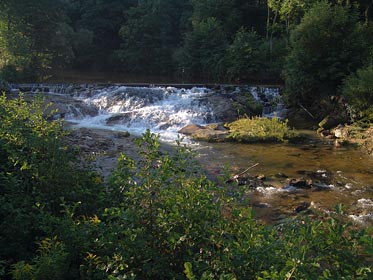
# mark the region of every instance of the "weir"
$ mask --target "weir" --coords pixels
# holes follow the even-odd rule
[[[276,103],[281,102],[281,95],[280,88],[273,87],[217,85],[209,87],[200,86],[196,87],[150,86],[130,86],[122,84],[10,84],[11,91],[19,91],[27,93],[40,93],[50,95],[60,95],[68,96],[80,103],[72,102],[63,114],[64,118],[80,127],[102,128],[121,131],[125,130],[131,133],[140,135],[148,128],[154,133],[160,134],[161,140],[170,141],[177,139],[179,130],[188,124],[206,125],[212,123],[226,122],[228,117],[233,118],[237,112],[232,112],[232,101],[241,99],[251,93],[253,99],[262,104],[264,109],[262,116],[272,117],[275,115],[280,118],[284,111],[282,107],[278,107]],[[92,110],[82,109],[82,104],[96,110],[97,114],[92,114]],[[241,101],[240,106],[246,106],[245,101]],[[278,112],[276,108],[282,108]]]

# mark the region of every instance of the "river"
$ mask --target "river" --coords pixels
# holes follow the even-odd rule
[[[211,176],[222,175],[228,165],[231,174],[237,174],[246,168],[258,163],[260,164],[247,172],[252,176],[265,177],[261,180],[264,185],[253,189],[248,189],[247,193],[257,217],[266,222],[271,222],[289,216],[297,215],[295,209],[305,203],[311,203],[311,208],[315,208],[327,213],[334,210],[335,205],[342,203],[345,207],[347,216],[357,222],[372,224],[373,218],[373,157],[364,154],[355,147],[336,147],[333,141],[327,141],[318,137],[315,133],[310,131],[311,138],[306,144],[254,144],[220,143],[200,144],[198,157]],[[295,188],[288,186],[292,178],[311,180],[320,187],[302,188]]]
[[[197,158],[210,178],[214,180],[228,170],[229,174],[234,175],[257,163],[259,164],[246,173],[251,183],[237,187],[243,188],[259,220],[267,223],[277,222],[282,219],[296,215],[304,208],[316,208],[327,214],[331,212],[338,203],[345,205],[346,217],[358,223],[373,225],[373,158],[363,154],[358,148],[350,146],[335,146],[333,140],[322,139],[313,132],[307,130],[308,140],[301,144],[252,144],[195,142],[185,137],[185,143],[197,152]],[[192,88],[128,86],[124,85],[55,85],[13,85],[13,91],[17,90],[35,92],[43,92],[46,96],[67,97],[59,107],[61,116],[73,123],[75,127],[83,127],[105,129],[109,131],[128,131],[132,134],[139,135],[147,129],[160,134],[162,142],[172,145],[179,136],[178,131],[183,127],[191,123],[202,125],[218,122],[220,117],[209,98],[220,94],[226,96],[223,102],[229,102],[244,91],[249,92],[260,102],[272,103],[279,98],[279,88],[254,87],[234,88],[228,94],[224,88],[219,90],[202,87]],[[291,181],[305,182],[306,186],[293,187]],[[225,104],[218,104],[221,108]],[[57,99],[57,104],[62,99]]]

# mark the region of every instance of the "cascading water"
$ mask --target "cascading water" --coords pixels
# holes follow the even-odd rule
[[[288,144],[278,145],[259,144],[251,145],[236,143],[198,143],[198,158],[209,174],[218,174],[229,165],[238,170],[259,162],[259,166],[255,168],[254,174],[264,174],[273,187],[257,188],[251,192],[251,202],[267,206],[256,208],[256,212],[268,217],[272,214],[276,217],[280,213],[293,213],[291,209],[297,207],[302,200],[312,201],[319,209],[330,209],[339,202],[347,206],[349,217],[355,221],[373,225],[373,165],[372,158],[364,156],[352,147],[337,147],[327,141],[319,140],[315,134],[310,142],[297,145]],[[233,105],[245,105],[250,98],[246,98],[249,92],[259,102],[263,104],[263,116],[270,117],[275,116],[282,117],[283,108],[280,89],[276,88],[254,87],[245,86],[235,87],[222,86],[212,89],[201,88],[181,89],[170,87],[131,87],[120,85],[92,85],[88,84],[78,85],[13,85],[9,91],[31,93],[40,92],[57,105],[59,115],[79,127],[102,128],[117,131],[127,131],[139,135],[147,129],[160,134],[161,140],[174,143],[180,129],[190,123],[203,125],[216,122],[228,122],[225,117],[233,115],[237,110]],[[309,174],[321,176],[325,181],[318,184],[318,190],[298,189],[289,188],[289,178],[297,178]],[[313,180],[320,180],[316,176]]]
[[[235,118],[232,114],[236,113],[231,103],[240,100],[240,96],[249,93],[264,106],[263,116],[268,117],[282,117],[283,111],[279,110],[281,98],[280,89],[275,87],[255,87],[245,86],[235,87],[223,86],[213,89],[209,89],[202,87],[196,87],[189,89],[170,87],[135,87],[120,85],[100,85],[84,84],[80,85],[66,84],[24,84],[20,85],[11,85],[10,90],[45,94],[49,96],[62,96],[72,98],[70,102],[65,102],[63,117],[77,126],[92,128],[102,128],[121,131],[125,130],[136,135],[141,135],[146,129],[150,129],[153,133],[159,133],[162,141],[173,141],[177,139],[179,130],[189,124],[205,125],[211,123],[231,121]],[[241,101],[241,105],[246,106],[245,101]],[[225,117],[220,113],[226,110]]]
[[[147,129],[160,134],[162,140],[168,141],[172,141],[176,139],[179,130],[186,125],[193,123],[202,125],[216,121],[211,108],[197,101],[211,91],[205,88],[179,89],[171,87],[164,88],[158,87],[151,88],[142,87],[115,86],[92,91],[86,91],[79,93],[76,97],[88,105],[96,107],[99,113],[95,117],[72,114],[65,116],[66,120],[73,122],[78,126],[101,128],[108,128],[114,130],[125,130],[135,134],[141,134]]]

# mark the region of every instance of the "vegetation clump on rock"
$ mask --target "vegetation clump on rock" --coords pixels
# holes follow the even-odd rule
[[[287,125],[287,120],[283,121],[275,117],[270,119],[266,118],[258,117],[252,118],[242,118],[235,121],[226,125],[229,129],[229,133],[226,140],[248,143],[259,142],[283,142],[289,140],[294,140],[299,137],[299,134],[297,133]]]

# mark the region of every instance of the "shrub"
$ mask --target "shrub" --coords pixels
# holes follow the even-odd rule
[[[40,242],[39,241],[38,255],[32,259],[32,264],[29,264],[22,261],[14,265],[13,266],[12,273],[13,279],[18,280],[37,279],[44,280],[51,279],[52,275],[54,279],[59,279],[57,280],[65,279],[64,276],[67,270],[68,262],[67,264],[68,256],[65,250],[63,244],[55,239],[46,238]]]
[[[0,228],[1,235],[0,242],[0,259],[5,260],[8,265],[18,261],[26,261],[30,259],[36,249],[35,242],[44,238],[43,233],[50,232],[52,223],[42,225],[48,216],[60,222],[59,217],[63,216],[64,206],[81,202],[77,214],[91,214],[91,210],[97,210],[99,203],[98,198],[102,192],[102,187],[94,180],[96,176],[90,172],[83,170],[78,161],[64,143],[65,132],[60,121],[49,121],[46,113],[48,106],[41,97],[28,101],[22,96],[15,99],[9,99],[3,94],[0,98]]]
[[[226,125],[230,130],[229,134],[227,137],[228,140],[248,143],[257,142],[282,142],[287,140],[294,139],[298,136],[293,130],[289,128],[287,124],[287,120],[283,121],[277,118],[273,118],[271,119],[259,117],[255,117],[253,118],[242,118],[234,122]]]

